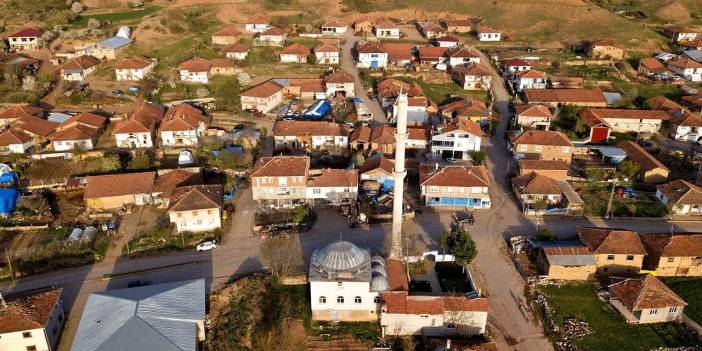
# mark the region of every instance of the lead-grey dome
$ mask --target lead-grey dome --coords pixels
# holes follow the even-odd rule
[[[377,273],[373,273],[370,285],[370,290],[376,292],[385,291],[389,290],[389,284],[387,279],[384,275]]]
[[[340,241],[328,245],[321,249],[315,250],[311,260],[313,265],[318,267],[328,273],[333,272],[355,272],[361,270],[370,263],[370,253],[366,250],[361,249],[350,242],[344,241]]]
[[[372,273],[377,273],[382,274],[382,275],[387,277],[388,274],[386,268],[383,266],[374,262],[375,263],[372,263],[371,269]]]

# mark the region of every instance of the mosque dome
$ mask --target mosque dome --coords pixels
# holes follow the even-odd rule
[[[370,285],[370,290],[376,292],[385,291],[389,290],[389,285],[388,280],[385,275],[383,275],[379,273],[373,273]]]
[[[315,251],[312,256],[312,264],[329,273],[334,272],[354,272],[363,269],[366,265],[370,263],[370,253],[366,250],[360,249],[351,242],[343,241],[339,241],[328,245],[321,249]]]

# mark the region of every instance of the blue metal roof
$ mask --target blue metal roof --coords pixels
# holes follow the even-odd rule
[[[116,37],[109,38],[98,43],[100,44],[97,45],[104,47],[115,49],[129,44],[133,41],[132,40],[128,38],[118,36],[114,36]]]

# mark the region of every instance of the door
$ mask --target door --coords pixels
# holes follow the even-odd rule
[[[371,68],[378,68],[379,66],[379,61],[374,60],[372,61],[371,62]]]

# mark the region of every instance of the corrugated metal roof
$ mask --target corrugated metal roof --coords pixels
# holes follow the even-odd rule
[[[596,265],[596,260],[594,255],[547,255],[547,259],[550,265],[565,266],[575,266]]]
[[[133,41],[131,39],[119,36],[114,36],[116,37],[109,38],[100,42],[99,45],[105,47],[115,49],[129,44]]]
[[[107,351],[130,350],[197,351],[197,322],[205,319],[205,279],[194,280],[152,285],[134,288],[113,290],[91,294],[88,298],[71,351]]]

